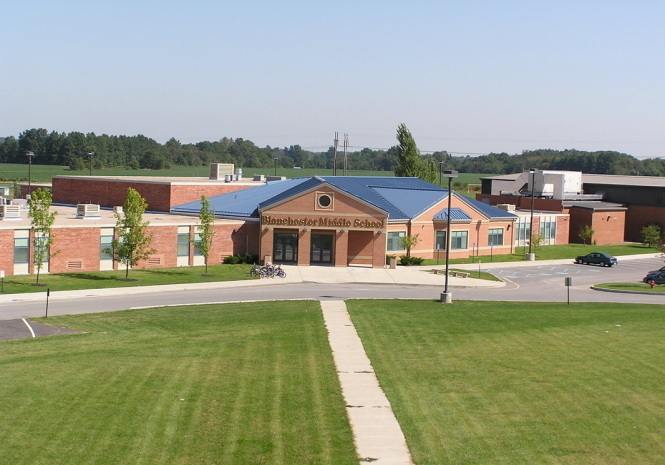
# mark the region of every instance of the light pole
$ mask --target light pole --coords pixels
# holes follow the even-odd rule
[[[531,168],[530,172],[531,176],[531,199],[530,220],[529,243],[529,251],[526,258],[530,261],[533,261],[535,257],[533,256],[532,251],[533,224],[534,206],[535,179],[535,174],[536,170]]]
[[[32,159],[34,156],[34,152],[29,151],[31,152],[26,152],[26,156],[28,157],[29,170],[28,181],[29,186],[28,187],[28,195],[30,195],[31,191],[31,163]]]
[[[274,175],[277,176],[277,162],[278,158],[276,157],[274,157]]]
[[[87,155],[89,156],[90,166],[89,164],[90,173],[90,177],[92,174],[92,164],[93,166],[92,158],[95,154],[94,152],[89,152]]]
[[[443,160],[439,161],[438,160],[439,168],[439,185],[442,185],[442,166],[444,162]]]
[[[441,295],[440,300],[443,303],[452,303],[452,294],[448,291],[449,273],[449,265],[450,247],[451,239],[450,235],[451,213],[452,191],[451,187],[452,183],[452,179],[458,177],[458,171],[454,170],[445,170],[443,174],[448,178],[448,194],[447,217],[446,240],[446,250],[445,273],[445,284],[444,291]]]

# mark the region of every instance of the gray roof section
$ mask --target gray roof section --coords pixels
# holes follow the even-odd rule
[[[565,207],[572,208],[581,208],[594,210],[599,211],[606,210],[610,210],[614,211],[619,210],[628,210],[624,205],[615,203],[598,201],[599,202],[588,201],[590,202],[565,201],[561,204]]]

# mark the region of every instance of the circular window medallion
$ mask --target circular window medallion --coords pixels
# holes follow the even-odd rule
[[[332,200],[330,196],[326,194],[323,194],[318,197],[318,203],[319,207],[324,208],[328,208],[332,205]]]

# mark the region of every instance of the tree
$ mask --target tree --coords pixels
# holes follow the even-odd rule
[[[591,240],[595,232],[591,226],[590,225],[586,225],[580,229],[579,237],[583,240],[583,244],[586,245],[586,243],[587,239],[591,244]]]
[[[640,232],[641,243],[649,247],[658,248],[661,244],[663,239],[661,227],[657,224],[652,223],[642,228]]]
[[[31,225],[33,248],[33,263],[37,271],[35,284],[39,285],[40,272],[45,262],[50,258],[56,255],[59,252],[51,250],[54,238],[51,231],[57,212],[55,211],[51,212],[50,209],[52,202],[52,192],[47,189],[37,188],[31,195],[28,201],[29,210],[28,214],[31,219]]]
[[[432,157],[428,157],[422,161],[421,166],[421,174],[419,175],[420,179],[433,184],[437,182],[437,163]]]
[[[212,246],[215,233],[214,228],[214,214],[210,209],[210,202],[203,194],[201,197],[201,208],[199,214],[200,225],[199,225],[198,230],[199,240],[192,241],[204,258],[205,268],[205,276],[208,276],[208,259]]]
[[[135,190],[130,187],[127,192],[123,207],[123,212],[115,212],[116,221],[117,237],[112,242],[112,249],[113,259],[121,263],[126,266],[125,280],[128,280],[128,274],[130,266],[134,266],[140,261],[149,258],[156,250],[150,247],[152,240],[152,233],[148,233],[148,222],[143,222],[143,214],[147,206],[145,199]]]
[[[419,236],[417,233],[416,235],[410,236],[406,236],[400,237],[400,240],[403,246],[407,253],[407,257],[411,258],[411,248],[415,247],[420,241]]]
[[[418,177],[422,174],[420,154],[412,135],[406,126],[403,123],[398,126],[397,133],[397,139],[399,143],[397,150],[397,164],[394,171],[396,177]]]

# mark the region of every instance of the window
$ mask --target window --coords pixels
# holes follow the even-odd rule
[[[101,235],[100,238],[100,260],[113,260],[113,250],[112,246],[113,236],[111,235]]]
[[[177,238],[177,256],[189,256],[189,233],[178,233]]]
[[[200,233],[195,233],[194,238],[194,255],[197,256],[202,256],[203,254],[200,247],[202,241]]]
[[[22,264],[29,263],[29,238],[14,238],[14,264]]]
[[[446,231],[436,231],[435,245],[435,249],[443,251],[447,250],[446,249]]]
[[[490,228],[488,236],[488,245],[493,246],[499,246],[503,245],[503,228]]]
[[[34,257],[41,258],[41,264],[49,264],[49,250],[47,245],[48,241],[48,236],[37,236],[35,242],[35,248]]]
[[[541,238],[545,241],[549,241],[555,239],[556,231],[556,220],[541,220],[540,227],[540,234]]]
[[[517,235],[516,240],[519,242],[527,242],[529,238],[530,230],[530,223],[528,222],[517,223]]]
[[[405,249],[403,245],[401,239],[406,236],[406,232],[387,232],[387,251],[401,251]]]
[[[468,249],[468,231],[451,231],[451,250]]]

